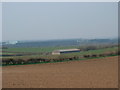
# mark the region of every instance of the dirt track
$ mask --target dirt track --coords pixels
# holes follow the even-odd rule
[[[118,57],[116,56],[112,57],[109,57],[101,59],[94,59],[79,61],[75,61],[56,63],[39,64],[33,65],[27,65],[9,66],[3,67],[3,80],[2,82],[3,88],[117,88],[118,86]]]

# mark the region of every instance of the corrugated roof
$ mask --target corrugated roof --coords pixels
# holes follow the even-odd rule
[[[59,52],[70,51],[80,51],[80,49],[63,49],[61,50],[56,50],[53,52]]]

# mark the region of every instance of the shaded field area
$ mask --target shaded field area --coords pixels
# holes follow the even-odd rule
[[[62,62],[54,63],[39,64],[29,65],[24,65],[10,66],[6,66],[1,69],[3,70],[2,77],[2,82],[3,88],[117,88],[118,86],[118,56],[114,56],[110,57],[106,57],[99,59],[92,59],[77,61]]]

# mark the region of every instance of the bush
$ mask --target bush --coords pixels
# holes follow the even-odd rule
[[[97,56],[102,57],[106,56],[104,55],[106,54],[100,54]]]
[[[89,55],[84,55],[83,54],[84,58],[89,58],[91,56]]]
[[[95,54],[91,55],[91,57],[98,57],[96,56],[98,55]]]

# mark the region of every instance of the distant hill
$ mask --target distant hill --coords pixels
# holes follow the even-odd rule
[[[78,46],[86,44],[117,44],[118,43],[118,39],[66,39],[62,40],[54,40],[40,41],[18,41],[15,43],[11,43],[3,42],[2,45],[6,47],[49,47],[54,46],[52,47],[57,46]]]

